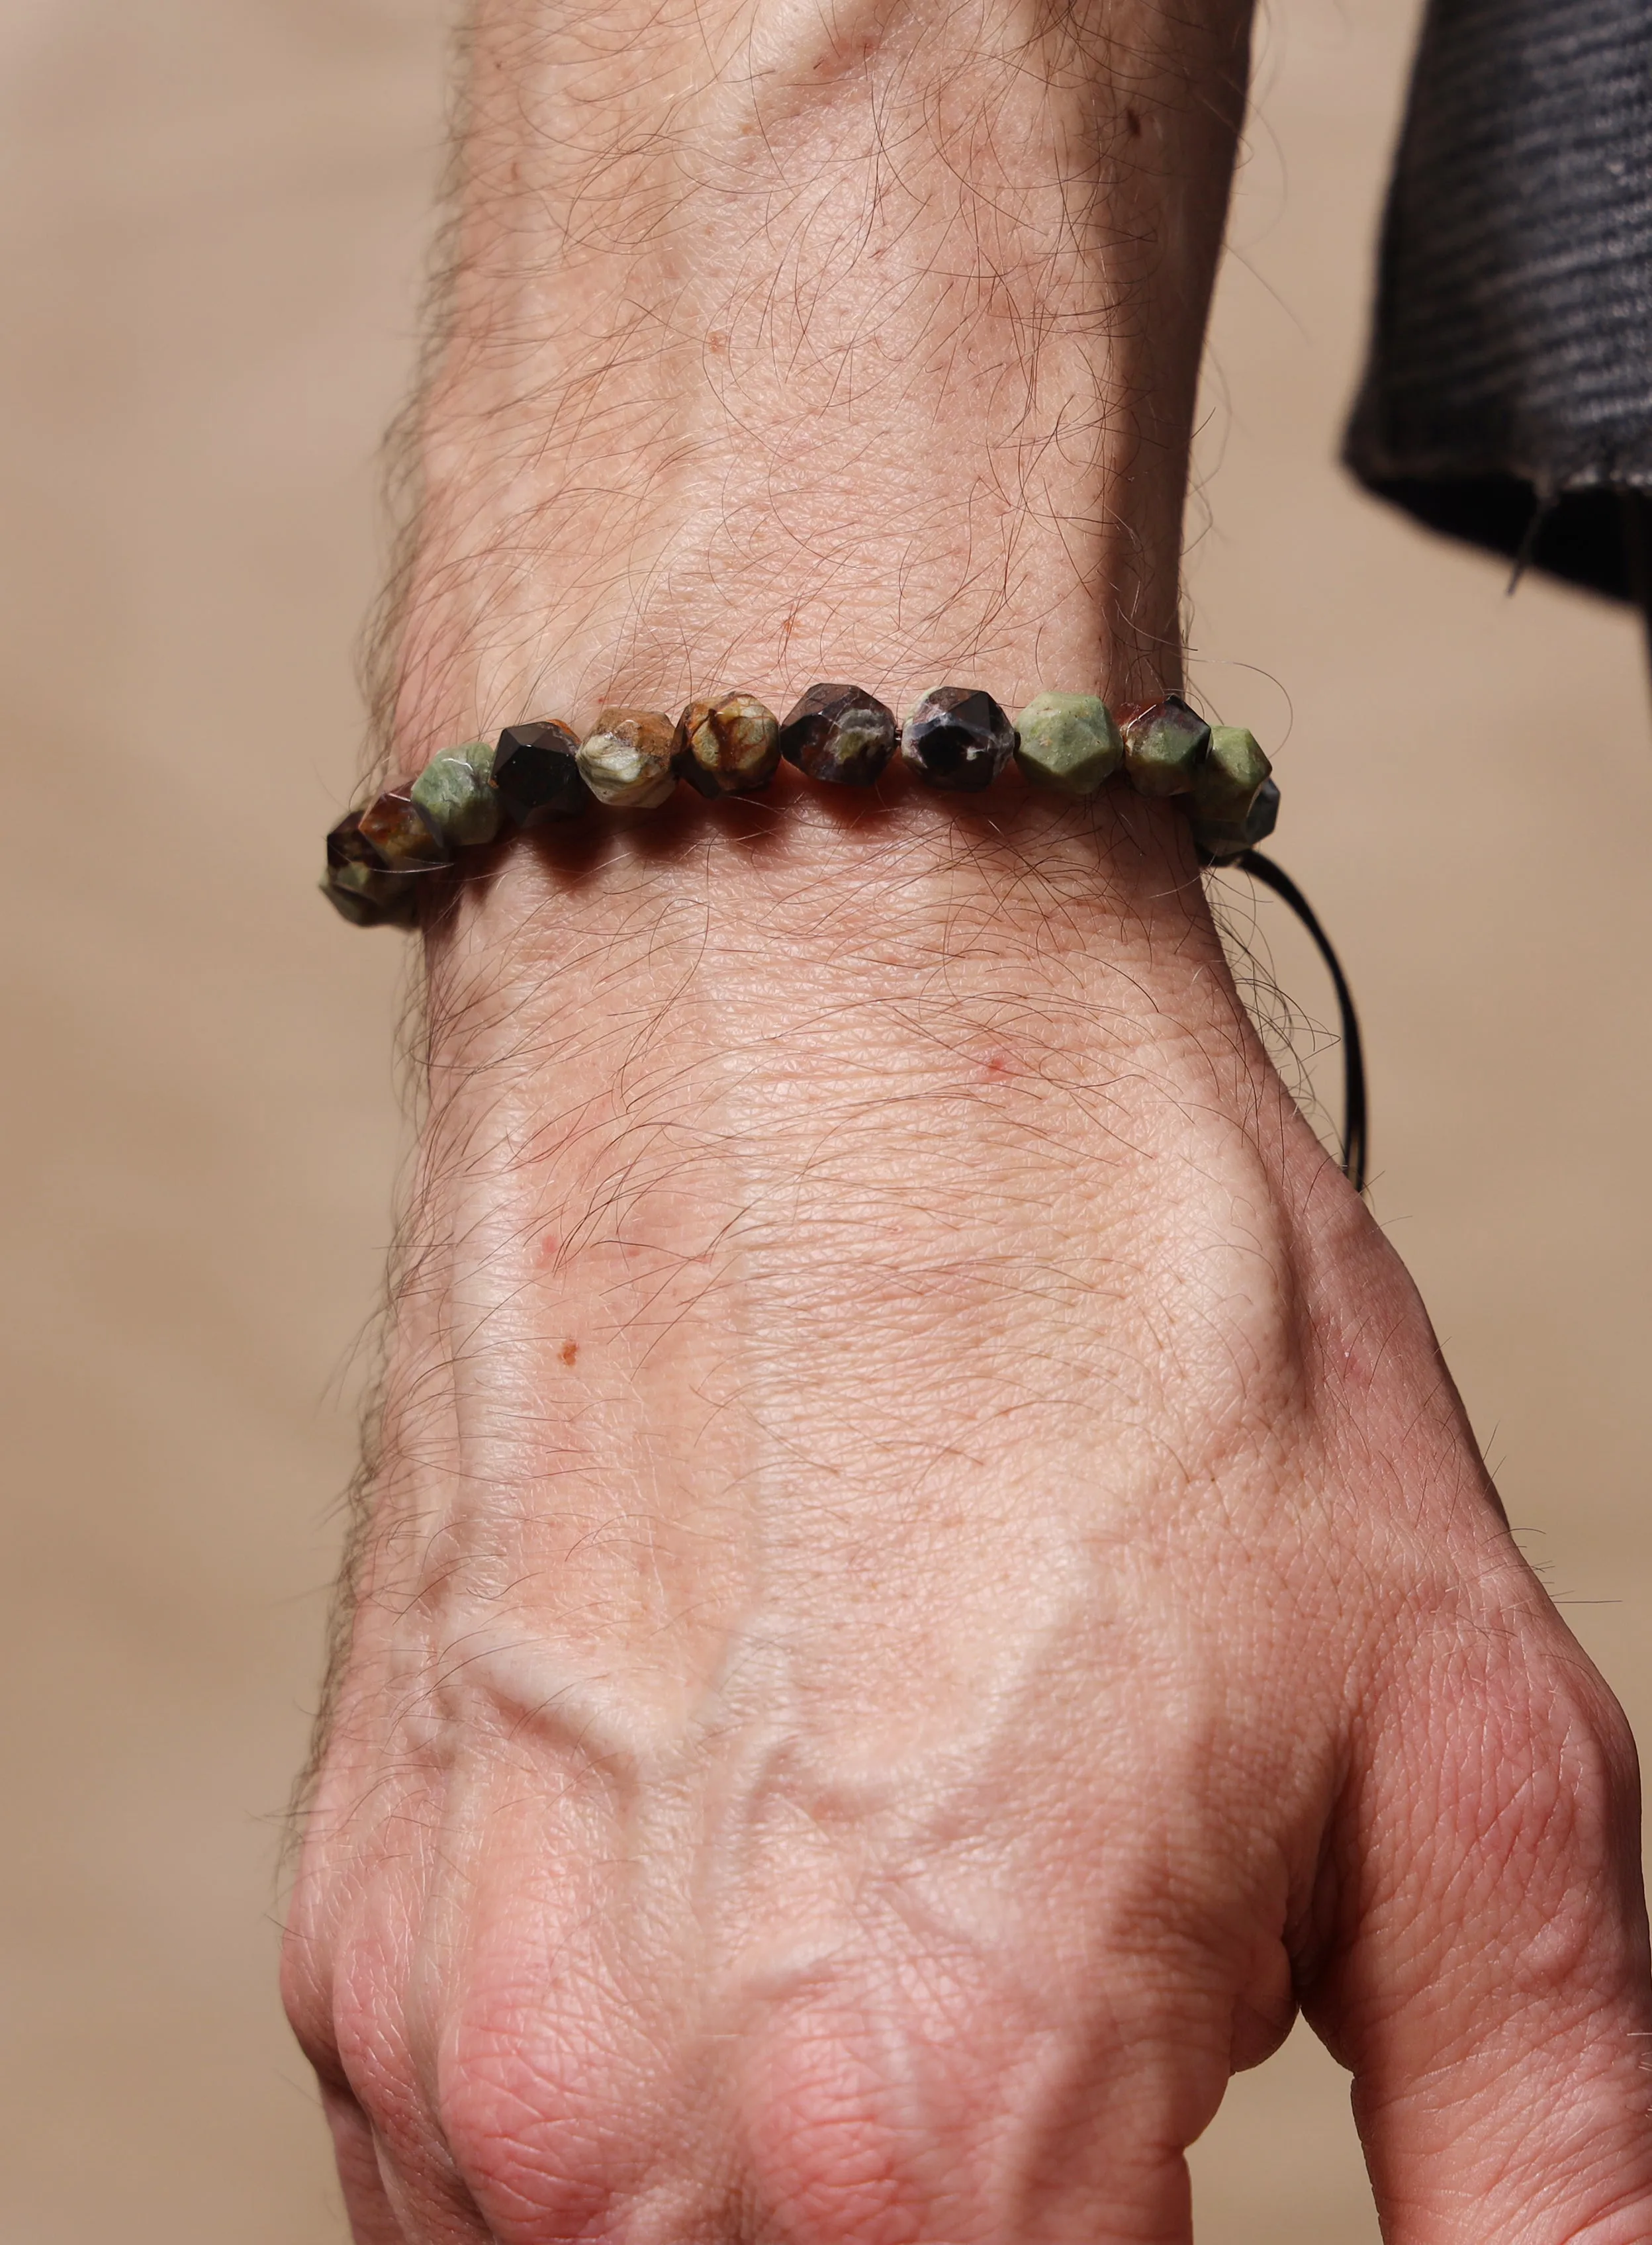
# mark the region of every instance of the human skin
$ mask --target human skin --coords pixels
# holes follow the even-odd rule
[[[1347,2067],[1386,2234],[1402,2245],[1627,2245],[1652,2237],[1649,1980],[1633,1749],[1616,1707],[1514,1548],[1410,1281],[1298,1116],[1237,1002],[1174,805],[1054,806],[1008,779],[989,797],[828,794],[785,774],[761,800],[620,817],[504,850],[427,927],[426,1092],[384,1390],[285,1956],[288,2011],[321,2078],[358,2240],[1156,2245],[1189,2233],[1185,2147],[1301,2008]],[[855,680],[900,705],[938,681],[1139,695],[1175,682],[1187,427],[1244,76],[1245,20],[1234,5],[663,5],[489,0],[476,24],[445,317],[416,429],[424,490],[386,671],[392,766],[512,718],[747,687],[778,705],[816,678]]]

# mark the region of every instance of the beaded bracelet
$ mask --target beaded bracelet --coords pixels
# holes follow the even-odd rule
[[[1114,716],[1098,696],[1046,691],[1011,718],[987,693],[948,686],[923,695],[900,727],[889,707],[861,688],[829,682],[808,688],[782,723],[758,700],[743,693],[689,703],[678,720],[639,708],[606,707],[584,740],[555,719],[507,726],[493,745],[481,740],[437,754],[407,790],[390,789],[339,822],[328,836],[324,893],[352,924],[415,926],[424,879],[507,832],[576,818],[593,804],[640,811],[661,806],[684,780],[707,797],[753,794],[768,786],[783,758],[817,783],[872,786],[895,756],[929,787],[969,793],[987,789],[1012,759],[1032,785],[1074,800],[1091,797],[1119,776],[1143,797],[1185,798],[1201,862],[1242,870],[1278,894],[1303,923],[1330,973],[1341,1012],[1344,1070],[1344,1172],[1364,1191],[1367,1129],[1362,1045],[1351,992],[1332,946],[1299,889],[1254,846],[1274,830],[1280,799],[1268,759],[1248,729],[1206,724],[1177,694]]]
[[[595,802],[617,809],[658,808],[684,780],[707,797],[754,793],[768,787],[783,758],[817,783],[871,786],[895,756],[931,788],[971,793],[988,788],[1012,759],[1032,784],[1073,799],[1089,797],[1120,774],[1142,796],[1187,798],[1195,843],[1209,861],[1235,860],[1273,830],[1279,798],[1268,759],[1247,729],[1206,724],[1177,694],[1122,714],[1121,721],[1093,695],[1043,693],[1011,720],[990,694],[945,687],[922,696],[902,727],[884,702],[856,686],[821,683],[805,692],[783,722],[745,693],[689,703],[678,720],[637,708],[607,707],[583,741],[557,720],[508,726],[492,746],[481,741],[437,753],[407,790],[391,789],[340,822],[328,836],[324,893],[355,925],[413,926],[423,878],[508,831],[574,818]]]

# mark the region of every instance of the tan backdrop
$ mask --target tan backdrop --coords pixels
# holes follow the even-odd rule
[[[6,1753],[0,2229],[10,2245],[335,2245],[344,2235],[312,2096],[273,1997],[280,1819],[313,1699],[341,1488],[351,1462],[358,1337],[374,1304],[400,1135],[390,1067],[400,941],[347,933],[314,895],[317,834],[348,794],[359,725],[349,645],[376,581],[372,454],[405,380],[444,92],[439,0],[11,0],[0,14],[1,464],[5,495],[0,655],[7,736],[5,1163]],[[1652,1029],[1642,996],[1652,951],[1652,730],[1638,635],[1625,617],[1534,584],[1508,600],[1498,567],[1429,542],[1356,496],[1333,466],[1339,420],[1357,365],[1372,230],[1414,11],[1391,0],[1285,0],[1264,36],[1258,106],[1215,325],[1191,567],[1197,682],[1224,711],[1283,744],[1283,855],[1335,926],[1364,1006],[1376,1087],[1377,1209],[1418,1275],[1524,1540],[1645,1734],[1652,1724],[1652,1519],[1643,1468]],[[1341,2077],[1303,2034],[1239,2085],[1195,2159],[1203,2245],[1367,2245],[1375,2237]],[[1278,969],[1311,1021],[1328,1003],[1302,948],[1268,916]]]

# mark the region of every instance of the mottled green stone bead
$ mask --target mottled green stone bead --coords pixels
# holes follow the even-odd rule
[[[1164,797],[1187,794],[1193,790],[1195,771],[1207,755],[1211,731],[1179,695],[1172,694],[1133,716],[1123,728],[1126,772],[1133,787],[1145,797]]]
[[[1237,727],[1213,727],[1209,753],[1195,774],[1192,809],[1195,840],[1213,854],[1231,854],[1262,839],[1272,829],[1279,793],[1270,783],[1270,763],[1250,732]],[[1270,789],[1267,802],[1261,802],[1264,788]]]
[[[477,846],[494,840],[502,821],[502,806],[491,779],[493,745],[479,740],[459,749],[440,752],[430,761],[410,790],[411,797],[451,848]]]
[[[676,786],[674,749],[674,728],[670,718],[656,712],[617,706],[599,711],[596,724],[578,749],[578,766],[586,785],[599,800],[612,808],[651,809],[669,800]]]
[[[1240,728],[1222,726],[1211,729],[1209,755],[1195,771],[1193,790],[1195,819],[1216,824],[1242,824],[1259,788],[1271,775],[1270,763],[1250,732]]]
[[[322,884],[322,892],[346,919],[357,926],[389,925],[409,929],[416,925],[416,875],[391,872],[357,860],[330,865]]]
[[[1016,721],[1019,742],[1015,758],[1028,782],[1078,799],[1093,794],[1118,770],[1124,758],[1123,739],[1107,704],[1094,695],[1052,691],[1039,695],[1020,711]]]

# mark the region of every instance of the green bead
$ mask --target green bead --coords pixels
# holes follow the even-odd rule
[[[1192,790],[1195,773],[1207,754],[1211,731],[1179,695],[1172,694],[1137,714],[1124,728],[1126,770],[1132,786],[1143,796],[1160,797],[1186,794]]]
[[[1238,824],[1243,821],[1260,786],[1270,777],[1271,764],[1249,729],[1222,726],[1212,728],[1209,756],[1195,772],[1193,789],[1195,821],[1220,824]]]
[[[1021,710],[1015,722],[1019,737],[1015,757],[1025,777],[1032,783],[1075,797],[1085,797],[1096,792],[1119,769],[1124,756],[1123,741],[1107,705],[1097,696],[1051,691],[1039,695]]]
[[[1239,727],[1213,727],[1209,753],[1195,775],[1192,809],[1195,839],[1212,855],[1233,854],[1256,843],[1271,831],[1277,808],[1278,790],[1270,783],[1270,763],[1251,733]]]
[[[461,749],[442,751],[431,759],[411,787],[410,796],[451,848],[484,844],[495,838],[502,821],[502,807],[491,779],[493,750],[491,743],[477,741]]]
[[[416,875],[398,874],[357,860],[330,865],[322,884],[322,892],[346,919],[357,926],[389,925],[410,929],[416,925]]]

